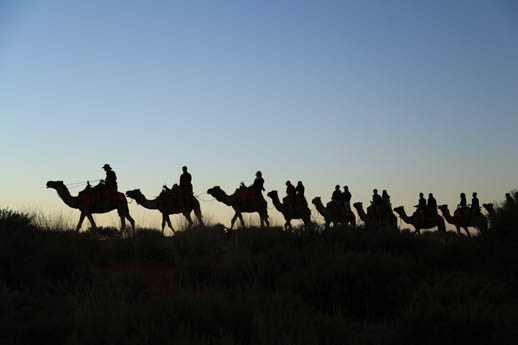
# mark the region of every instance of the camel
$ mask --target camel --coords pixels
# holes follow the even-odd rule
[[[307,228],[311,224],[311,213],[310,209],[306,206],[306,207],[302,209],[298,207],[290,208],[285,205],[285,203],[281,203],[278,196],[278,192],[275,190],[268,192],[267,196],[271,198],[275,207],[279,212],[283,214],[286,222],[284,226],[286,230],[292,229],[291,222],[292,219],[301,219]]]
[[[139,189],[126,191],[126,196],[135,200],[140,205],[148,209],[155,209],[160,211],[162,215],[162,222],[161,226],[162,234],[163,236],[166,223],[175,235],[176,233],[171,223],[169,215],[172,214],[178,214],[182,213],[189,223],[188,228],[192,227],[193,223],[190,215],[193,210],[200,224],[203,225],[202,216],[199,201],[193,196],[192,201],[186,202],[180,205],[164,191],[156,198],[149,200],[144,195]]]
[[[490,217],[494,216],[496,212],[494,209],[494,208],[493,204],[489,203],[485,204],[483,204],[484,209],[485,208],[488,213]]]
[[[329,229],[331,222],[335,228],[339,223],[346,225],[349,223],[353,226],[357,225],[356,224],[356,217],[350,208],[346,214],[340,214],[337,209],[334,200],[327,203],[326,207],[323,205],[320,197],[315,197],[312,201],[316,208],[319,213],[324,217],[325,221],[325,225],[326,229]]]
[[[442,213],[445,220],[449,223],[455,226],[458,234],[459,234],[462,227],[468,236],[470,236],[469,232],[468,227],[475,227],[481,230],[487,229],[487,220],[485,216],[481,214],[480,215],[476,215],[465,217],[451,216],[450,212],[447,205],[440,205],[438,208]]]
[[[381,219],[374,219],[371,215],[364,212],[362,202],[357,202],[352,205],[357,211],[359,218],[367,225],[371,225],[375,224],[380,225],[385,225],[389,226],[393,228],[397,228],[397,219],[395,215],[390,211],[386,216]]]
[[[259,212],[261,227],[265,225],[269,227],[270,225],[267,212],[267,203],[265,199],[261,198],[249,200],[242,200],[240,197],[240,191],[238,188],[232,195],[228,195],[218,186],[208,189],[207,193],[212,196],[217,200],[234,209],[235,213],[231,221],[231,225],[230,229],[232,229],[236,220],[239,218],[243,227],[245,227],[244,221],[241,213],[250,213]]]
[[[94,220],[92,214],[97,213],[106,213],[116,209],[121,220],[121,235],[124,231],[126,226],[125,219],[127,218],[132,227],[132,233],[135,237],[135,228],[134,219],[130,216],[128,206],[127,200],[123,193],[115,192],[116,197],[112,199],[105,199],[93,205],[90,204],[89,200],[83,198],[79,196],[72,196],[63,181],[48,181],[45,187],[55,189],[62,200],[71,208],[79,209],[81,212],[79,221],[76,227],[76,231],[79,231],[86,216],[90,222],[92,228],[96,230],[96,225]]]
[[[437,226],[438,230],[442,232],[446,231],[444,219],[438,214],[432,217],[426,217],[423,219],[420,218],[416,210],[411,217],[407,216],[405,210],[403,206],[398,207],[394,208],[394,211],[399,214],[399,215],[406,223],[414,226],[416,233],[421,234],[420,229],[429,229]]]

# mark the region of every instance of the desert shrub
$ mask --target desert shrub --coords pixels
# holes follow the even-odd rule
[[[26,213],[18,212],[5,208],[0,210],[0,232],[5,232],[10,233],[18,231],[28,231],[36,229],[33,223],[34,217]]]
[[[504,238],[507,240],[518,240],[518,192],[514,191],[512,194],[515,201],[511,203],[505,202],[495,208],[495,213],[489,217],[490,227],[487,235],[495,234],[502,238]]]
[[[510,305],[516,305],[516,299],[511,288],[504,282],[491,280],[479,274],[459,272],[448,272],[419,287],[413,296],[412,301],[401,315],[400,326],[401,342],[407,344],[433,344],[456,343],[485,344],[513,344],[518,333],[515,327],[515,321],[518,315],[515,308]]]

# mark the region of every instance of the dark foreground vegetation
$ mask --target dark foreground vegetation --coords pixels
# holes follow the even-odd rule
[[[114,228],[80,233],[50,230],[36,224],[29,215],[0,209],[0,344],[335,344],[516,344],[518,336],[518,212],[515,205],[497,209],[489,230],[474,238],[448,233],[429,232],[422,235],[363,227],[287,232],[277,229],[242,229],[230,232],[221,227],[195,228],[164,239],[158,231],[141,229],[133,239],[119,239]]]

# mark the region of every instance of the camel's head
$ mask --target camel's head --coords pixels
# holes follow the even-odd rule
[[[267,196],[273,199],[274,198],[278,198],[278,192],[275,190],[270,191],[268,194],[267,192]]]
[[[316,197],[312,199],[312,203],[316,205],[318,205],[322,204],[321,199],[320,197]]]
[[[363,206],[362,202],[357,202],[353,204],[353,208],[354,207],[357,209],[362,209],[363,207]]]
[[[493,204],[489,203],[484,203],[483,206],[487,211],[487,212],[491,214],[492,213],[494,212]]]
[[[402,206],[397,206],[399,207],[395,207],[394,210],[397,213],[401,215],[401,214],[405,212],[404,209],[404,207]]]
[[[48,181],[46,184],[46,188],[51,188],[55,189],[65,187],[63,181]]]
[[[125,193],[127,197],[134,199],[136,199],[142,196],[143,195],[139,188],[138,189],[128,191]]]
[[[216,197],[216,195],[220,195],[222,191],[223,190],[219,187],[221,186],[215,186],[211,188],[210,187],[207,191],[207,194],[212,195],[210,196]]]
[[[448,211],[448,205],[445,204],[443,205],[438,206],[438,210],[439,209],[444,212],[444,211]]]

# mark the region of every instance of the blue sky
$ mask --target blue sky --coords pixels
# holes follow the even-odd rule
[[[231,192],[242,180],[251,184],[256,170],[263,170],[267,189],[283,190],[286,179],[305,182],[308,200],[317,195],[329,200],[334,184],[349,184],[354,201],[368,202],[373,188],[388,189],[394,204],[414,205],[419,192],[434,192],[439,202],[455,206],[460,192],[478,191],[482,202],[503,199],[504,193],[517,187],[518,165],[516,158],[518,118],[518,5],[513,1],[344,1],[19,1],[0,1],[0,98],[2,174],[0,181],[0,205],[17,209],[30,208],[51,212],[70,212],[54,193],[43,186],[50,178],[73,182],[104,177],[101,165],[109,162],[118,174],[120,191],[139,187],[149,196],[157,195],[163,183],[176,183],[182,165],[189,165],[197,194],[216,184]],[[224,205],[204,202],[201,210],[227,225],[232,214]],[[132,205],[131,212],[151,223],[159,215]],[[116,220],[115,215],[96,217],[100,223]]]

